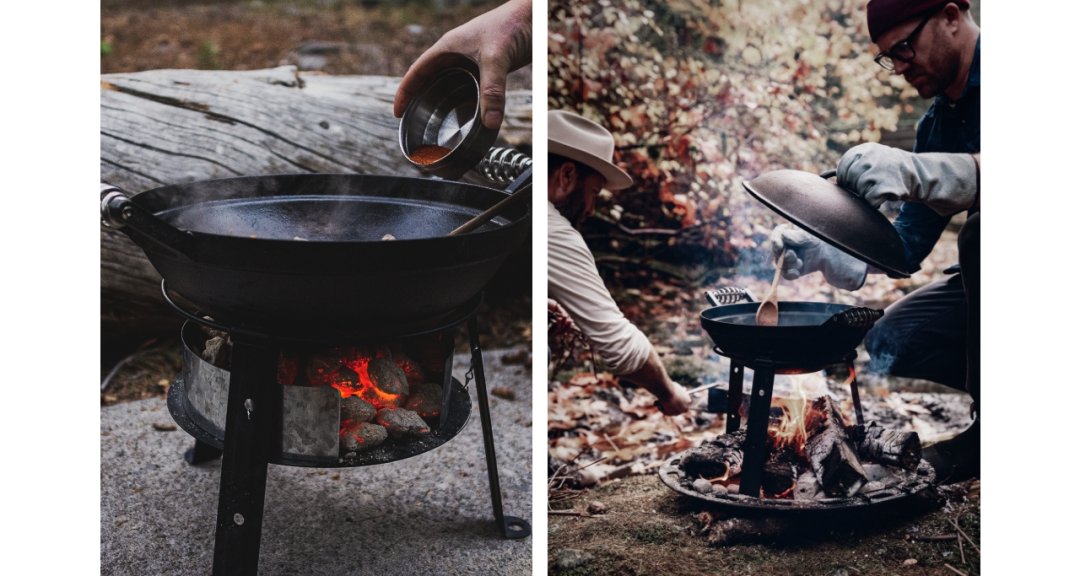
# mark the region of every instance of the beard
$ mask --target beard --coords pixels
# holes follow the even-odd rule
[[[579,183],[575,187],[572,193],[568,195],[566,199],[561,202],[555,204],[556,209],[568,220],[575,229],[580,229],[588,215],[584,187]]]

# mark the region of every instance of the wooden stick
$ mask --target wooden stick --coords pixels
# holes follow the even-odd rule
[[[971,538],[960,528],[958,523],[955,518],[950,520],[959,533],[964,537],[981,557],[981,551]]]
[[[949,564],[945,562],[944,566],[953,572],[960,575],[961,576],[968,576],[966,572],[961,571],[953,567]]]
[[[917,541],[950,541],[959,537],[959,533],[955,533],[951,535],[942,535],[920,536],[916,536],[911,539]]]
[[[576,510],[548,510],[548,515],[557,515],[576,516],[584,518],[589,518],[594,517],[587,513],[583,513]]]
[[[964,554],[963,545],[963,540],[959,534],[957,534],[956,537],[961,558],[961,563],[966,565],[966,562]]]

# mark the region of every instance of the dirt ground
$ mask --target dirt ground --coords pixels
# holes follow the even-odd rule
[[[284,64],[296,64],[301,68],[335,74],[382,75],[401,76],[418,56],[448,30],[500,3],[496,1],[421,2],[337,1],[248,2],[235,0],[194,1],[104,0],[101,13],[102,73],[174,68],[245,70],[275,67]]]
[[[549,513],[549,574],[566,576],[653,575],[689,576],[702,574],[772,576],[809,575],[835,576],[979,574],[980,554],[953,523],[977,544],[980,527],[980,485],[978,480],[953,485],[934,494],[909,499],[896,508],[846,516],[747,520],[726,526],[722,519],[729,517],[705,503],[671,491],[655,474],[618,479],[593,490],[553,492],[551,506],[552,510],[586,512],[582,515],[568,515],[564,512]],[[588,509],[604,511],[589,515]]]

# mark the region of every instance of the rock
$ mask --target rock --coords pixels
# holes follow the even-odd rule
[[[703,478],[699,478],[693,482],[693,488],[700,493],[705,494],[711,494],[713,491],[713,486],[708,480]]]
[[[577,472],[576,477],[577,482],[583,487],[587,487],[595,485],[599,482],[600,476],[593,468],[585,468]]]
[[[357,452],[371,449],[383,443],[388,438],[388,432],[384,427],[376,424],[365,422],[358,422],[341,431],[341,450],[344,452]]]
[[[430,429],[425,421],[414,411],[396,408],[380,410],[376,416],[376,423],[386,428],[390,435],[395,437],[408,436],[418,436],[428,434]]]
[[[918,563],[917,559],[913,558],[909,558],[909,559],[904,560],[902,564],[905,566],[912,566],[917,564]]]
[[[341,400],[341,416],[342,420],[350,420],[356,422],[370,422],[375,418],[377,410],[372,404],[356,396],[349,396]]]
[[[425,383],[416,387],[414,391],[406,400],[403,407],[407,409],[415,412],[424,418],[436,418],[441,414],[443,390],[439,384],[433,383]]]
[[[496,387],[492,389],[492,394],[497,397],[512,401],[516,399],[516,395],[513,389],[506,387]]]
[[[588,514],[593,515],[603,514],[606,513],[607,509],[606,505],[599,501],[593,501],[588,504],[587,509]]]

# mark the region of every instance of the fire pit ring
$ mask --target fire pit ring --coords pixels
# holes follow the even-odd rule
[[[704,494],[693,489],[689,480],[679,466],[682,454],[670,459],[661,466],[658,472],[661,481],[670,488],[683,495],[712,504],[739,515],[784,515],[822,513],[863,509],[902,501],[916,495],[933,486],[935,478],[934,470],[928,462],[922,460],[915,472],[901,471],[905,479],[898,485],[888,486],[882,489],[847,497],[838,497],[809,500],[774,498],[761,498],[728,492],[722,493]]]

